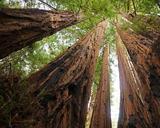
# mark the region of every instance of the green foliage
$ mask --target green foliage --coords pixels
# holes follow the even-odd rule
[[[93,84],[92,88],[93,96],[94,98],[96,96],[97,88],[99,84],[101,74],[102,62],[102,54],[100,54],[97,61],[95,73]],[[101,51],[102,51],[102,50],[101,49]]]
[[[113,5],[115,10],[117,10],[119,12],[129,12],[133,13],[134,11],[144,13],[150,13],[154,14],[153,13],[157,14],[159,10],[158,6],[156,2],[156,0],[137,0],[139,1],[135,0],[111,0],[111,2]]]
[[[105,42],[109,43],[111,52],[114,51],[115,51],[115,27],[113,25],[111,21],[109,22],[108,23],[108,27],[105,34]]]
[[[152,13],[157,12],[158,8],[157,7],[156,0],[142,0],[140,1],[139,1],[138,5],[138,9],[140,12],[147,13]]]
[[[10,58],[12,63],[13,68],[19,72],[23,72],[23,76],[27,76],[43,67],[43,66],[51,61],[53,61],[58,55],[62,53],[70,46],[76,41],[76,37],[75,39],[77,33],[76,32],[74,37],[71,29],[66,29],[56,34],[46,38],[33,44],[33,45],[23,49],[15,53],[11,54],[8,58]]]
[[[73,11],[77,13],[79,13],[83,15],[85,19],[89,19],[90,23],[88,24],[94,24],[93,26],[103,19],[107,18],[111,18],[115,16],[115,11],[113,10],[113,6],[109,0],[49,0],[55,3],[57,3],[57,7],[55,7],[61,10],[68,10]]]
[[[20,8],[21,6],[20,1],[18,0],[7,0],[9,1],[5,0],[6,7],[7,6],[13,8]]]
[[[4,7],[5,5],[5,0],[0,0],[0,8]]]
[[[152,30],[159,32],[160,30],[160,18],[156,15],[149,14],[143,15],[142,14],[140,15],[141,14],[137,15],[132,19],[130,20],[132,21],[126,22],[126,20],[122,19],[118,20],[121,22],[121,28],[125,30],[128,30],[129,28],[140,34],[140,33],[144,33],[150,31],[154,31]]]

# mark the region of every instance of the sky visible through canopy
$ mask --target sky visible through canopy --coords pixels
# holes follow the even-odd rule
[[[119,76],[118,65],[117,56],[115,55],[113,56],[112,57],[112,58],[114,62],[113,64],[111,63],[110,67],[112,70],[113,71],[111,75],[113,83],[112,86],[113,89],[111,95],[112,93],[111,102],[111,114],[112,124],[112,128],[117,128],[117,127],[119,112],[120,96],[120,88],[119,83],[120,85],[119,80]]]

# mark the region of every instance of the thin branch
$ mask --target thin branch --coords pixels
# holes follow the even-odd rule
[[[44,4],[48,6],[50,8],[56,11],[58,10],[46,2],[45,2],[41,0],[37,0]]]
[[[132,0],[132,2],[134,9],[134,13],[136,16],[136,6],[134,0]]]
[[[130,0],[128,0],[127,5],[127,12],[129,12],[130,8]]]

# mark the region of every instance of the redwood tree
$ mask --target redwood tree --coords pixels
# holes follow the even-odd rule
[[[150,112],[148,110],[148,105],[146,101],[145,102],[145,97],[142,88],[142,84],[139,79],[138,75],[132,63],[131,62],[127,52],[118,35],[117,37],[117,41],[116,45],[118,58],[118,63],[120,75],[120,92],[121,97],[120,104],[120,113],[119,117],[118,128],[153,128],[152,119]]]
[[[102,42],[107,22],[103,21],[97,25],[94,29],[81,39],[74,45],[70,48],[62,55],[52,62],[47,65],[42,69],[34,74],[29,78],[30,85],[31,87],[29,91],[33,96],[34,101],[31,103],[30,107],[35,104],[37,108],[32,112],[32,116],[33,120],[36,120],[35,127],[43,127],[66,128],[85,128],[85,120],[87,111],[88,101],[89,100],[95,65],[98,54],[99,46],[100,42]]]
[[[60,30],[64,28],[72,25],[76,23],[78,19],[77,15],[71,12],[63,11],[51,11],[36,9],[11,9],[7,8],[9,9],[0,9],[0,55],[0,59],[1,59],[13,52],[21,49],[33,43],[42,39],[43,38],[53,34]]]
[[[140,79],[141,83],[143,83],[141,91],[142,92],[144,93],[145,100],[148,104],[149,106],[148,111],[150,111],[152,115],[153,128],[154,127],[160,127],[160,123],[159,125],[160,119],[160,112],[159,108],[160,104],[160,94],[159,96],[160,88],[160,61],[158,49],[159,49],[159,43],[155,41],[145,37],[139,34],[129,31],[125,31],[121,30],[118,27],[118,33],[120,34],[121,38],[123,41],[131,58],[131,59]]]
[[[93,110],[92,118],[91,121],[90,128],[111,128],[111,123],[110,106],[110,95],[109,78],[109,44],[108,47],[107,47],[104,49],[103,62],[102,68],[100,81],[96,96],[95,102]]]

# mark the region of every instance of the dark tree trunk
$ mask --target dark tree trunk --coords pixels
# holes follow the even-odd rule
[[[117,49],[118,61],[120,76],[120,92],[121,97],[120,106],[120,113],[119,117],[118,128],[155,128],[153,126],[150,112],[148,110],[148,104],[145,100],[144,94],[142,88],[142,84],[140,81],[136,71],[134,68],[134,67],[129,58],[127,51],[121,41],[119,36],[117,36],[117,42],[116,47]]]
[[[145,37],[139,34],[139,35],[132,32],[128,32],[120,30],[118,30],[119,35],[120,33],[121,38],[123,41],[131,58],[131,59],[140,79],[141,83],[143,83],[142,87],[141,92],[143,92],[145,97],[145,101],[148,102],[149,106],[148,110],[151,112],[152,116],[153,126],[151,127],[156,128],[160,127],[160,112],[159,108],[160,104],[160,94],[159,96],[160,88],[160,56],[159,52],[160,44],[155,41]]]
[[[87,110],[88,102],[90,95],[91,88],[96,61],[98,55],[99,47],[100,42],[102,42],[106,26],[106,22],[104,21],[100,23],[95,28],[83,38],[76,43],[76,44],[66,51],[63,55],[59,57],[54,61],[47,65],[42,69],[36,73],[32,75],[29,79],[31,85],[30,92],[33,96],[33,98],[39,105],[32,115],[35,120],[39,120],[39,123],[35,123],[35,127],[43,127],[52,128],[50,127],[59,128],[85,128],[85,122]],[[32,106],[33,102],[30,106]]]
[[[92,118],[91,121],[90,128],[111,128],[111,123],[110,106],[110,95],[109,78],[109,44],[108,47],[107,47],[104,49],[103,62],[102,68],[100,81],[96,96],[95,102],[93,110]]]
[[[1,59],[13,52],[21,49],[33,43],[42,39],[43,38],[53,34],[60,30],[64,28],[72,25],[76,23],[78,19],[78,16],[71,12],[51,11],[35,9],[0,9],[0,59]]]

